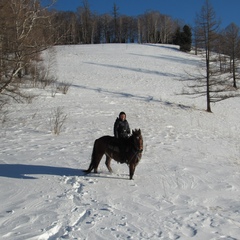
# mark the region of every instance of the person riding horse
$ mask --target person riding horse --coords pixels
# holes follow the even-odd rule
[[[127,138],[130,133],[130,129],[128,121],[126,120],[126,116],[125,112],[120,112],[119,116],[116,120],[114,124],[114,136],[117,138]]]
[[[126,120],[126,116],[125,112],[121,112],[120,111],[119,116],[116,120],[114,124],[114,137],[119,139],[120,146],[119,144],[119,150],[121,155],[122,163],[126,162],[126,153],[127,147],[125,143],[125,139],[129,137],[130,133],[130,129],[128,121]]]
[[[88,169],[84,170],[87,174],[92,172],[94,169],[94,173],[98,173],[98,166],[104,154],[106,158],[105,163],[109,171],[109,172],[113,172],[110,165],[112,159],[120,163],[124,163],[122,160],[121,152],[119,151],[120,147],[120,143],[119,139],[113,136],[106,135],[99,138],[94,141],[93,149],[91,157],[91,161]],[[124,143],[127,147],[125,153],[125,162],[129,168],[129,175],[130,179],[133,179],[134,172],[136,167],[140,161],[142,156],[143,148],[143,138],[140,129],[132,130],[132,134],[128,138],[124,139]]]

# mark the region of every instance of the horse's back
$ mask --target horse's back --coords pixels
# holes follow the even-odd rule
[[[95,140],[98,141],[98,140],[101,141],[99,140],[104,141],[114,139],[116,138],[114,137],[109,135],[105,135]]]
[[[95,143],[100,143],[100,142],[104,143],[108,143],[115,140],[116,138],[112,136],[106,135],[104,136],[103,136],[95,140]]]
[[[111,143],[116,141],[118,139],[112,136],[106,135],[104,136],[103,136],[95,140],[94,146],[97,147],[105,148]]]

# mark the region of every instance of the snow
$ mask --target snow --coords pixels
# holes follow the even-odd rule
[[[240,239],[240,200],[239,119],[240,113],[238,97],[212,105],[213,114],[205,112],[206,105],[205,98],[192,98],[179,94],[187,83],[188,74],[198,74],[201,64],[201,57],[180,52],[176,46],[160,45],[110,44],[101,45],[55,46],[56,58],[54,70],[59,82],[68,82],[72,84],[66,95],[58,93],[53,98],[50,91],[44,91],[30,104],[15,104],[8,108],[7,121],[1,123],[0,162],[0,235],[2,240],[15,239],[45,240],[64,239],[172,239],[227,240]],[[103,159],[99,168],[99,173],[86,175],[82,170],[88,168],[94,140],[104,135],[112,135],[114,122],[120,111],[126,112],[131,129],[141,129],[144,141],[143,157],[135,171],[134,180],[129,180],[128,165],[112,162],[113,174],[108,172]],[[67,117],[59,136],[52,134],[50,120],[55,108],[61,108]]]

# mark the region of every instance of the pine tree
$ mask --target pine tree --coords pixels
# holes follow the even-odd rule
[[[180,49],[181,51],[190,52],[191,50],[192,39],[192,35],[191,30],[189,26],[185,25],[183,28],[183,32],[180,33],[180,42],[179,40]]]
[[[180,27],[177,27],[175,34],[173,38],[173,44],[178,45],[180,46],[181,38],[181,32]]]
[[[186,52],[187,52],[191,51],[192,37],[192,35],[191,30],[189,26],[185,25],[183,28],[183,30],[182,32],[179,26],[176,31],[173,39],[173,43],[180,46],[180,50]]]

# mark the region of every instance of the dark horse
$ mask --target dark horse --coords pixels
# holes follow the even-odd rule
[[[123,163],[127,163],[129,167],[129,171],[130,179],[132,179],[135,171],[135,169],[140,160],[142,156],[143,146],[143,140],[140,129],[138,130],[136,129],[132,131],[132,135],[128,138],[124,139],[120,139],[110,136],[103,136],[95,140],[90,164],[88,169],[84,171],[90,173],[93,169],[95,174],[97,173],[99,164],[104,154],[106,155],[106,161],[105,163],[109,171],[112,172],[112,169],[110,165],[112,158],[118,162]]]

